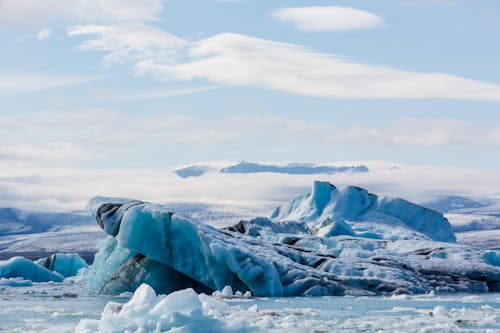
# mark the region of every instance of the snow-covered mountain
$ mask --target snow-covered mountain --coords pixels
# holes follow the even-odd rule
[[[74,226],[89,225],[91,221],[87,215],[74,213],[58,213],[34,212],[13,208],[7,207],[5,208],[0,208],[0,236],[40,233],[51,231],[57,231],[63,227]]]
[[[255,163],[242,161],[236,164],[230,164],[226,163],[225,166],[202,165],[198,164],[187,166],[174,171],[178,176],[184,178],[201,176],[208,172],[231,173],[241,174],[258,173],[268,173],[291,174],[298,175],[331,174],[347,172],[368,172],[369,168],[363,165],[353,166],[344,166],[320,165],[301,163],[280,164],[262,163]]]
[[[439,196],[428,201],[423,204],[427,207],[433,209],[442,213],[447,213],[462,212],[469,211],[488,206],[490,204],[486,202],[482,202],[461,196],[451,195],[453,196]]]

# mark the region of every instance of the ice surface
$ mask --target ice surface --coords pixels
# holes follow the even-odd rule
[[[87,268],[88,264],[76,253],[57,253],[48,257],[39,259],[35,263],[51,271],[56,272],[60,274],[64,277],[76,276],[79,270],[83,268]]]
[[[407,238],[417,238],[416,231],[434,240],[450,242],[457,241],[450,224],[443,215],[437,212],[398,198],[379,197],[360,188],[351,186],[340,189],[329,183],[316,181],[311,193],[297,196],[287,203],[277,208],[271,215],[271,219],[281,221],[301,221],[313,228],[322,224],[325,220],[330,219],[343,221],[351,226],[358,235],[382,239]],[[398,228],[397,233],[392,232],[393,228]]]
[[[8,260],[4,261],[0,261],[0,278],[5,278],[7,279],[12,278],[19,277],[25,280],[30,280],[34,282],[45,282],[49,281],[60,282],[63,280],[63,276],[58,273],[49,270],[36,264],[36,263],[23,257],[13,257]]]
[[[379,198],[360,188],[350,187],[338,189],[330,183],[315,182],[312,193],[299,196],[275,210],[270,218],[257,218],[220,230],[184,214],[171,212],[167,207],[134,200],[101,198],[91,200],[88,207],[102,228],[113,237],[103,244],[89,273],[89,284],[93,291],[112,294],[135,289],[143,282],[151,284],[155,290],[167,293],[189,287],[199,291],[209,292],[231,286],[234,291],[244,292],[249,291],[256,296],[277,296],[366,294],[448,292],[466,291],[481,292],[500,290],[500,269],[485,251],[453,243],[455,237],[448,222],[441,214],[400,199]]]
[[[131,300],[123,305],[115,303],[108,303],[99,321],[95,320],[89,320],[81,321],[75,329],[75,333],[94,332],[119,332],[123,331],[136,332],[164,332],[168,331],[183,332],[226,332],[224,323],[208,313],[204,308],[210,307],[208,302],[202,303],[202,298],[191,289],[187,289],[171,293],[160,301],[155,292],[149,285],[142,284],[135,292]]]
[[[92,333],[97,332],[102,321],[112,317],[118,322],[112,330],[101,324],[102,332],[124,332],[123,326],[130,328],[130,332],[156,332],[153,323],[162,322],[172,314],[172,310],[187,313],[201,304],[202,324],[212,319],[218,324],[216,332],[366,332],[498,332],[500,320],[500,298],[498,293],[435,295],[430,294],[363,297],[344,297],[334,296],[320,297],[266,298],[236,296],[227,297],[218,292],[214,296],[196,295],[190,290],[183,290],[174,297],[159,295],[156,300],[152,297],[151,310],[158,306],[158,313],[139,317],[119,316],[121,308],[130,301],[132,295],[127,294],[116,297],[89,295],[83,282],[72,278],[60,283],[35,283],[25,286],[0,286],[0,331],[12,333],[27,332],[60,333],[75,332],[76,325]],[[189,327],[181,324],[169,332],[188,331]],[[179,302],[179,310],[169,305]],[[436,306],[443,311],[435,313]],[[207,332],[204,328],[194,332]],[[164,332],[171,327],[166,326]]]
[[[290,299],[276,298],[265,299],[221,298],[217,296],[198,295],[191,289],[182,290],[166,296],[157,297],[152,288],[142,284],[134,294],[131,300],[124,304],[109,302],[99,320],[81,320],[74,332],[82,333],[99,331],[103,333],[112,332],[267,332],[355,332],[360,331],[393,332],[491,332],[498,330],[499,308],[499,299],[461,295],[455,298],[430,295],[381,298],[349,297],[295,298]]]

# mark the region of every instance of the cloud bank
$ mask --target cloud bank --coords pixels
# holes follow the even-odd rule
[[[494,171],[428,166],[411,166],[386,162],[352,161],[338,163],[345,164],[365,164],[372,170],[366,173],[326,175],[304,175],[256,174],[245,175],[212,173],[196,178],[181,179],[170,170],[160,169],[132,169],[120,168],[108,170],[104,169],[32,168],[15,168],[2,165],[0,171],[3,175],[0,179],[0,206],[13,206],[30,210],[81,210],[89,199],[96,195],[127,197],[158,202],[201,202],[215,204],[241,205],[271,210],[271,207],[288,200],[295,195],[308,191],[314,180],[325,180],[340,186],[349,185],[362,186],[375,193],[401,197],[416,201],[424,201],[437,193],[486,197],[498,197],[499,180]],[[399,168],[393,169],[394,164]]]

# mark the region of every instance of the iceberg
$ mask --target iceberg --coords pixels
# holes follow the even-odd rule
[[[168,293],[187,288],[207,293],[229,287],[237,293],[251,292],[255,296],[344,295],[408,294],[416,293],[473,292],[500,291],[500,269],[497,265],[497,255],[457,243],[450,224],[442,214],[401,199],[380,197],[357,187],[338,188],[328,182],[315,182],[311,192],[296,197],[274,210],[269,217],[260,217],[220,229],[205,224],[181,212],[172,212],[165,206],[135,200],[95,197],[88,203],[87,210],[110,237],[102,243],[93,265],[89,271],[88,282],[93,292],[113,294],[134,290],[146,281],[157,292]]]
[[[4,261],[0,261],[0,278],[6,279],[17,278],[21,278],[25,280],[29,280],[33,282],[46,282],[51,281],[58,282],[62,282],[64,278],[59,273],[53,272],[45,268],[40,266],[32,261],[23,257],[14,257]]]
[[[88,265],[83,258],[82,258],[76,253],[56,253],[48,257],[42,258],[35,261],[35,263],[51,271],[56,272],[65,277],[69,277],[77,275],[80,269],[84,268],[88,268]]]
[[[75,329],[76,333],[95,332],[165,332],[169,331],[182,332],[230,332],[245,331],[243,323],[235,323],[227,324],[216,318],[216,313],[228,308],[227,304],[213,299],[203,294],[199,295],[192,289],[186,289],[174,292],[161,299],[149,285],[143,284],[136,289],[131,300],[124,304],[112,302],[107,304],[99,320],[82,320]]]

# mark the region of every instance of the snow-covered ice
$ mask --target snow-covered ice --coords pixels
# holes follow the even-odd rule
[[[210,296],[203,294],[197,294],[191,289],[184,289],[165,296],[157,296],[152,288],[143,284],[136,291],[131,299],[124,304],[113,302],[107,304],[100,319],[81,320],[74,331],[78,333],[104,332],[281,332],[285,330],[289,332],[341,332],[364,331],[391,332],[397,331],[412,332],[493,332],[497,329],[500,312],[498,295],[473,297],[460,295],[454,297],[429,295],[382,298],[376,297],[269,298],[221,297],[221,294]]]
[[[104,198],[97,197],[89,202],[88,210],[111,237],[101,245],[99,253],[89,273],[89,284],[95,292],[114,294],[134,290],[143,282],[150,284],[158,292],[166,293],[187,288],[205,292],[220,290],[227,285],[240,292],[250,291],[256,296],[343,295],[359,295],[443,292],[477,292],[498,291],[500,287],[500,268],[487,259],[485,251],[458,244],[450,224],[442,214],[404,200],[379,197],[357,187],[338,188],[326,182],[315,182],[311,193],[300,195],[274,210],[268,219],[263,217],[241,222],[228,228],[218,229],[203,223],[185,214],[172,212],[167,207],[135,200]]]

